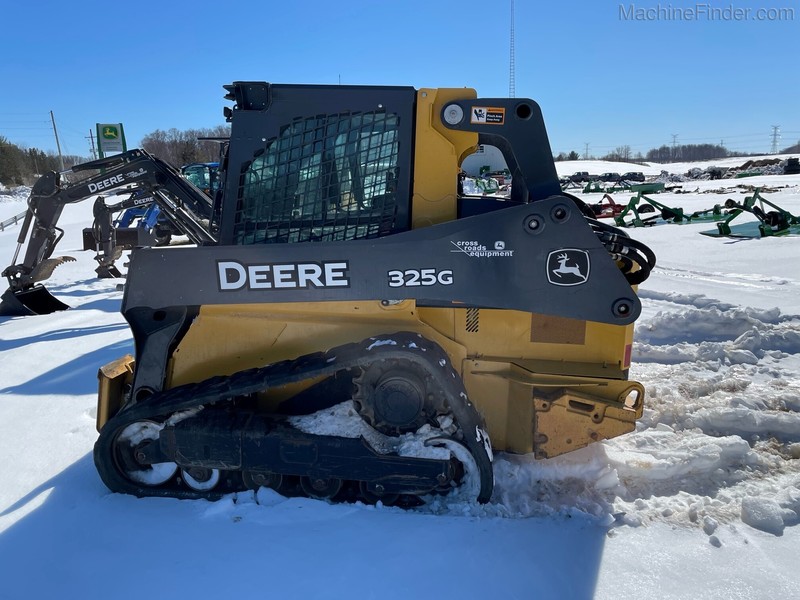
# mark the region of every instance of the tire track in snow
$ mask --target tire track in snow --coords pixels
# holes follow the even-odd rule
[[[740,288],[745,287],[768,290],[777,287],[800,285],[800,281],[785,277],[777,277],[755,273],[751,274],[730,272],[710,272],[695,270],[690,270],[659,265],[655,268],[654,272],[664,276],[680,279],[688,279],[707,282]]]

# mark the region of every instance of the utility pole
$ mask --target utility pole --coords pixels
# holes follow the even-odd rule
[[[584,160],[588,160],[589,156],[589,144],[587,141],[585,144],[584,154],[583,156]]]
[[[515,42],[514,19],[514,0],[511,0],[511,13],[510,36],[510,60],[509,83],[509,97],[514,99],[515,95]]]
[[[90,127],[89,134],[89,138],[86,138],[91,140],[91,149],[93,161],[97,159],[94,140],[93,133],[92,129]]]
[[[773,130],[772,137],[771,154],[778,154],[778,141],[780,137],[779,125],[773,125],[772,128]]]
[[[62,172],[65,170],[63,158],[61,151],[57,130],[53,112],[51,109],[50,114],[56,143],[58,152],[60,168]]]

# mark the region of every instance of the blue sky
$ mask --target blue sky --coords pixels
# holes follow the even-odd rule
[[[380,84],[425,87],[473,87],[484,97],[509,95],[510,0],[396,0],[219,2],[170,0],[123,3],[42,0],[5,3],[0,31],[0,135],[19,145],[56,150],[49,115],[53,110],[64,154],[89,155],[89,131],[97,123],[124,123],[129,148],[138,146],[143,136],[155,130],[202,128],[223,124],[223,85],[236,80],[261,80],[279,83]],[[796,0],[665,2],[545,1],[515,0],[516,97],[531,97],[541,105],[554,152],[574,150],[600,156],[623,144],[641,152],[664,143],[725,143],[730,149],[769,152],[773,125],[780,125],[780,148],[800,141],[800,78],[797,74],[800,3]],[[782,20],[759,20],[760,11],[776,9],[794,11]]]

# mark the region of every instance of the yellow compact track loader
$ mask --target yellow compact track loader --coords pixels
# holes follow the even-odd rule
[[[644,405],[644,387],[628,378],[634,322],[642,309],[634,290],[656,264],[652,252],[620,230],[597,221],[585,204],[561,192],[539,106],[527,98],[478,98],[472,89],[417,89],[405,87],[287,85],[240,81],[225,87],[234,107],[224,110],[232,131],[220,164],[220,186],[206,234],[198,233],[196,247],[144,248],[132,252],[122,309],[134,335],[136,355],[123,357],[101,368],[95,462],[103,481],[111,490],[142,496],[212,498],[236,490],[270,485],[283,493],[341,500],[356,499],[408,505],[468,484],[479,502],[489,501],[493,490],[492,455],[496,451],[551,457],[631,431]],[[498,147],[506,159],[513,183],[509,197],[466,197],[459,193],[460,165],[481,143]],[[138,185],[172,208],[170,214],[190,213],[199,190],[173,185],[170,172],[128,180],[129,161],[156,162],[139,150],[106,160],[104,179],[120,175],[111,185]],[[33,285],[15,270],[16,294]]]

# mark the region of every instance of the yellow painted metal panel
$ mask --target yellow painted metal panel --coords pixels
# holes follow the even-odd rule
[[[477,97],[475,90],[467,88],[447,89],[432,89],[422,88],[417,93],[417,118],[415,138],[414,174],[412,208],[412,228],[418,228],[456,219],[458,177],[461,162],[465,156],[477,149],[478,137],[477,133],[448,130],[441,123],[441,111],[448,102],[460,99],[472,99]]]

